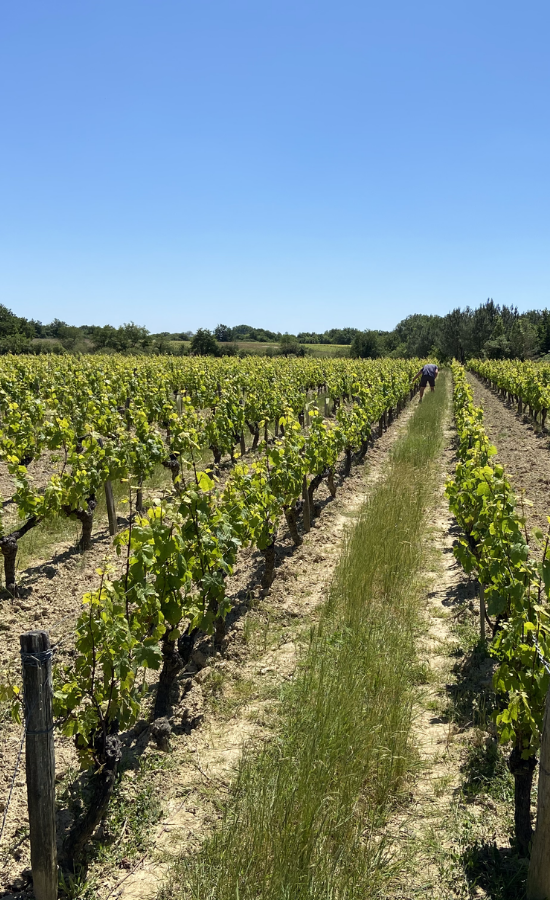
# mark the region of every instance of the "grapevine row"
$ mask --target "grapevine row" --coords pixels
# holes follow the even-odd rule
[[[499,662],[494,677],[494,686],[499,699],[499,707],[495,716],[500,742],[512,745],[508,766],[515,778],[515,832],[519,849],[527,855],[532,835],[530,812],[531,785],[539,748],[546,696],[550,679],[538,655],[537,643],[547,658],[550,647],[550,618],[548,604],[550,593],[550,550],[548,536],[539,531],[533,534],[543,548],[542,561],[535,558],[529,545],[523,516],[518,510],[513,492],[502,465],[494,463],[495,447],[491,445],[483,426],[483,410],[474,405],[472,392],[461,365],[453,363],[454,410],[459,443],[456,469],[446,488],[450,506],[464,534],[455,549],[455,555],[467,572],[475,572],[484,590],[488,617],[493,630],[489,653]]]
[[[267,439],[270,424],[274,422],[276,435],[288,409],[304,428],[308,425],[307,407],[322,393],[326,408],[340,429],[338,438],[349,458],[368,436],[371,423],[399,403],[417,366],[417,361],[396,362],[259,360],[129,360],[117,358],[69,359],[4,358],[0,364],[0,455],[15,483],[14,495],[3,503],[0,543],[5,562],[6,586],[15,593],[15,568],[18,540],[29,530],[41,522],[60,515],[76,516],[82,523],[81,549],[90,547],[94,511],[100,490],[115,480],[127,480],[136,488],[135,507],[142,509],[143,485],[159,463],[170,470],[174,482],[183,483],[208,454],[217,468],[225,455],[234,460],[237,448],[241,455],[246,450],[245,433],[253,435],[252,449],[257,450],[261,434]],[[32,477],[33,465],[44,456],[55,470],[43,485],[36,484]],[[15,505],[17,520],[14,525],[12,511]]]
[[[483,379],[490,386],[497,390],[506,399],[517,404],[520,413],[527,411],[536,420],[539,416],[542,427],[545,425],[548,409],[550,409],[550,365],[530,362],[523,362],[516,360],[481,360],[475,359],[468,363],[469,368]]]

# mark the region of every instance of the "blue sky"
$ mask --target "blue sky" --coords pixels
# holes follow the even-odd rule
[[[73,324],[138,322],[157,332],[246,323],[291,332],[349,325],[387,329],[412,312],[444,313],[456,305],[477,305],[489,298],[524,309],[550,307],[550,71],[548,3],[475,2],[275,0],[65,0],[0,0],[0,301],[20,314],[47,322],[56,316]]]

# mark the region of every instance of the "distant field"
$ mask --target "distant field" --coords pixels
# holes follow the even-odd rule
[[[305,344],[304,346],[312,351],[311,355],[314,357],[329,357],[337,355],[348,355],[349,351],[349,345],[325,344]],[[264,355],[268,350],[275,353],[279,348],[279,343],[274,343],[251,341],[235,341],[239,348],[253,354]],[[182,346],[189,347],[190,341],[169,341],[170,345],[174,351],[180,350]]]
[[[338,351],[349,351],[349,345],[315,344],[304,344],[305,347],[311,350],[314,357],[334,356]],[[252,341],[237,341],[238,347],[251,353],[264,354],[269,347],[273,352],[279,349],[279,343],[267,343]]]
[[[349,345],[327,344],[303,344],[310,350],[313,357],[327,357],[349,355]],[[275,352],[280,348],[278,343],[266,343],[255,341],[237,341],[238,348],[253,354],[264,355],[266,351]],[[53,350],[55,345],[60,345],[61,341],[55,338],[37,338],[32,341],[37,346],[46,347]],[[173,352],[181,352],[182,347],[189,348],[191,341],[169,341],[168,343]],[[82,339],[79,343],[77,350],[92,351],[93,347],[92,342],[88,339]]]

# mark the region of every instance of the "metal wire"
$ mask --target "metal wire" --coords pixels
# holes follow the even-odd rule
[[[0,843],[4,833],[8,813],[18,772],[19,768],[24,744],[26,735],[26,721],[25,721],[18,754],[15,767],[12,778],[7,801],[4,812],[2,824],[0,831]]]
[[[545,669],[550,676],[550,664],[545,658],[542,651],[540,646],[534,634],[531,631],[532,640],[536,650],[539,660]]]
[[[23,666],[27,666],[39,668],[48,661],[52,659],[55,648],[51,648],[46,650],[33,652],[21,651],[20,652],[21,659]]]

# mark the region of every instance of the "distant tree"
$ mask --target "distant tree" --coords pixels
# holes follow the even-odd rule
[[[280,332],[276,333],[263,329],[253,328],[252,326],[244,325],[238,325],[231,329],[233,341],[249,341],[272,342],[279,340],[281,336]]]
[[[510,353],[513,358],[518,358],[522,360],[530,359],[537,355],[541,349],[538,330],[526,317],[520,317],[513,325],[510,331],[509,337],[510,343]]]
[[[469,348],[468,331],[468,317],[467,313],[462,313],[460,308],[456,308],[440,320],[437,338],[438,355],[445,359],[456,359],[463,363],[465,362],[467,352]]]
[[[296,336],[286,333],[281,336],[279,344],[279,351],[281,355],[288,356],[292,355],[299,356],[303,356],[307,355],[307,348],[300,344]]]
[[[218,347],[219,355],[224,356],[239,356],[239,347],[238,343],[232,342],[223,342]]]
[[[61,338],[65,336],[65,331],[68,327],[67,323],[55,317],[54,319],[46,328],[48,335],[55,338]]]
[[[101,328],[97,328],[89,329],[94,348],[96,350],[113,350],[119,352],[140,352],[147,349],[151,344],[151,337],[148,330],[131,322],[123,325],[118,328],[108,325]]]
[[[324,332],[324,333],[320,338],[320,343],[325,343],[346,345],[350,345],[355,335],[360,333],[359,329],[353,328],[344,328],[342,329],[330,329]]]
[[[117,330],[117,339],[120,349],[126,350],[129,349],[144,349],[150,344],[149,332],[145,327],[139,326],[132,322],[120,326]]]
[[[218,342],[230,342],[232,339],[232,329],[228,326],[221,324],[216,326],[214,332],[214,336]]]
[[[92,332],[92,338],[94,349],[100,350],[107,348],[115,348],[117,329],[109,325],[105,325],[107,326],[94,328]]]
[[[32,343],[30,338],[19,332],[16,332],[0,337],[0,356],[8,353],[17,354],[30,353],[32,348]]]
[[[501,316],[497,314],[497,317],[493,320],[492,325],[491,337],[483,344],[483,352],[485,356],[491,359],[502,359],[511,356],[511,344],[506,335],[503,321]]]
[[[195,334],[191,342],[191,351],[194,355],[205,356],[219,356],[219,350],[218,343],[210,330],[199,328]]]
[[[541,319],[537,327],[538,337],[541,352],[546,353],[550,352],[550,314],[546,308],[541,315]]]
[[[436,339],[438,327],[441,321],[440,317],[421,314],[413,314],[399,322],[393,331],[384,335],[384,345],[393,357],[424,357],[428,354]]]
[[[4,305],[0,304],[0,337],[11,335],[19,334],[26,338],[33,338],[36,333],[34,324],[25,318],[16,315]]]
[[[381,353],[381,339],[378,332],[371,330],[368,330],[358,333],[353,337],[350,348],[350,356],[357,358],[377,358]]]

